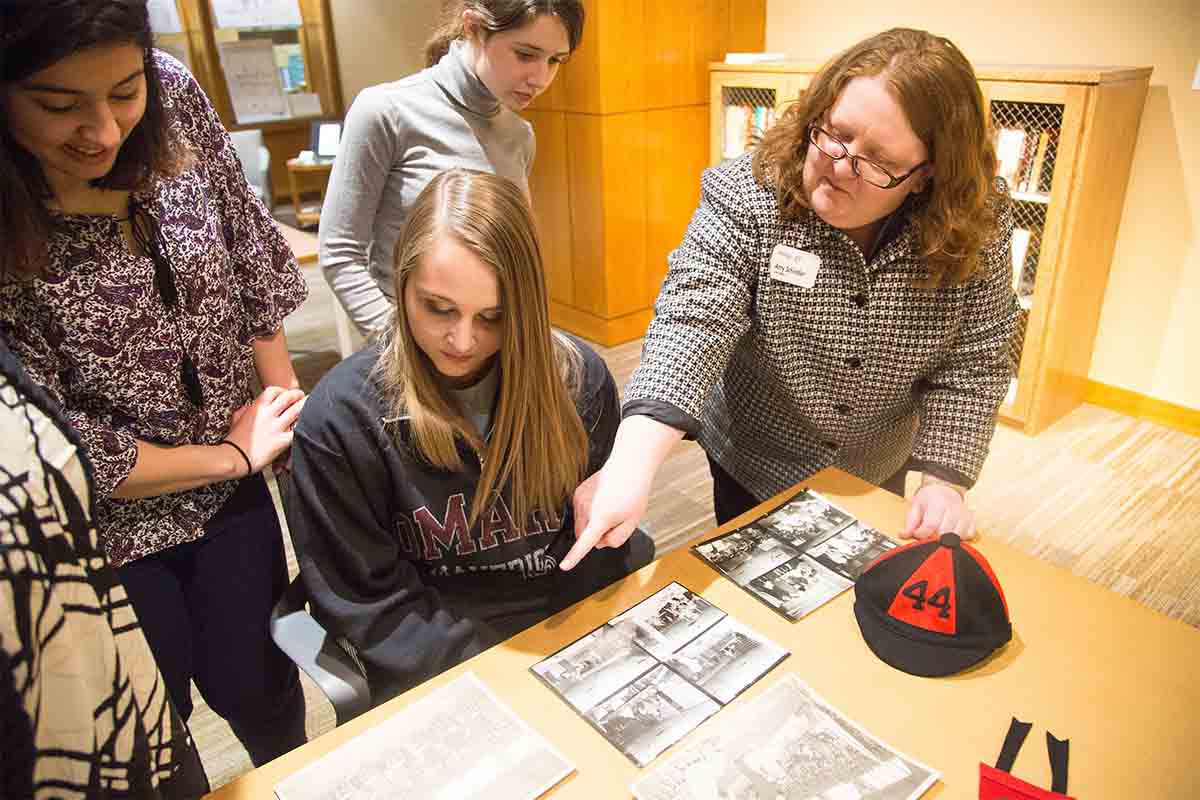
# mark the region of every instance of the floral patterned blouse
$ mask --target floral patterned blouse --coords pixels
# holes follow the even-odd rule
[[[155,287],[153,260],[130,252],[116,217],[60,215],[48,245],[49,265],[41,277],[0,284],[0,328],[33,378],[61,404],[84,443],[93,464],[98,498],[95,521],[110,559],[117,566],[202,536],[203,527],[234,491],[236,480],[150,498],[123,501],[109,497],[136,464],[136,439],[163,445],[216,444],[229,432],[232,412],[252,399],[254,370],[252,340],[272,334],[307,295],[306,283],[283,236],[249,186],[228,135],[198,84],[178,61],[155,50],[164,101],[176,146],[193,151],[192,163],[180,176],[159,179],[133,198],[157,220],[174,272],[181,303],[174,312],[165,307]],[[181,345],[197,368],[205,402],[199,409],[190,402],[180,379]]]

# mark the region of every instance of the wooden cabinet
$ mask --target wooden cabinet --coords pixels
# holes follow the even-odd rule
[[[591,0],[582,44],[548,91],[525,114],[537,134],[537,155],[531,180],[531,194],[545,252],[553,323],[607,347],[643,336],[653,314],[653,304],[666,271],[666,253],[678,245],[699,199],[699,177],[708,160],[708,63],[730,51],[761,51],[765,34],[765,0]]]
[[[295,0],[303,24],[290,30],[270,28],[239,31],[218,28],[210,0],[175,0],[183,32],[155,34],[156,43],[174,54],[185,55],[189,67],[229,131],[256,127],[263,131],[264,142],[271,154],[271,183],[276,200],[285,201],[288,197],[289,180],[287,161],[310,147],[311,122],[323,118],[339,118],[344,115],[331,20],[329,0]],[[285,35],[294,40],[302,56],[307,91],[316,94],[320,104],[320,113],[279,120],[240,125],[236,121],[225,76],[220,63],[219,42],[243,34],[256,38]]]
[[[1018,167],[1010,183],[1017,234],[1014,249],[1014,283],[1022,316],[1010,347],[1015,375],[1000,412],[1002,419],[1034,435],[1082,403],[1151,68],[1053,68],[978,65],[975,69],[990,113],[993,130],[1018,139]],[[762,107],[773,101],[777,112],[806,86],[821,65],[813,62],[777,62],[744,66],[711,64],[710,165],[736,154],[745,130],[737,125],[746,115],[730,106]]]

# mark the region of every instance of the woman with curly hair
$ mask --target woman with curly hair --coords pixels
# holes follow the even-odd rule
[[[1011,372],[1005,353],[1017,313],[1010,263],[1011,220],[1003,187],[994,183],[995,160],[982,96],[969,62],[952,42],[923,31],[894,28],[857,44],[830,60],[752,153],[704,172],[702,198],[681,245],[672,254],[638,369],[626,391],[623,419],[611,458],[575,495],[579,541],[562,565],[567,569],[590,547],[620,544],[643,513],[654,474],[675,442],[694,436],[709,455],[716,517],[722,523],[825,467],[836,466],[902,495],[907,470],[922,472],[903,536],[927,536],[946,531],[973,536],[974,522],[963,495],[979,475]]]

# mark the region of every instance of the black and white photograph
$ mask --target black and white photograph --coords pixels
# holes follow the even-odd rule
[[[819,495],[808,490],[804,490],[776,510],[756,521],[757,524],[769,530],[772,534],[796,548],[802,549],[853,521],[852,515],[836,507]]]
[[[852,586],[853,582],[823,567],[807,556],[803,555],[752,580],[747,588],[762,601],[790,619],[799,620]]]
[[[659,659],[664,660],[685,644],[726,616],[722,611],[678,583],[673,582],[620,616],[613,619],[611,624],[629,623],[635,626],[634,641]]]
[[[472,673],[468,673],[393,715],[384,722],[354,738],[277,784],[274,791],[279,800],[368,800],[404,797],[449,797],[465,799],[504,798],[531,800],[540,796],[576,769],[568,760],[506,706]]]
[[[796,557],[801,551],[772,536],[765,528],[753,524],[697,546],[695,552],[740,585],[745,586],[754,578]]]
[[[779,798],[868,798],[875,800],[916,800],[936,782],[941,774],[885,745],[828,705],[794,674],[786,675],[749,704],[736,710],[707,734],[631,786],[636,800],[775,800]]]
[[[666,667],[661,665],[588,712],[587,718],[601,730],[609,740],[639,766],[644,766],[719,710],[721,706],[710,697]]]
[[[635,642],[638,627],[630,621],[619,624],[606,624],[532,667],[533,672],[560,693],[579,713],[584,713],[657,665],[658,660]]]
[[[897,546],[892,540],[880,532],[860,522],[856,521],[829,538],[807,550],[807,554],[829,569],[838,573],[851,581],[856,581],[870,564],[881,555]]]
[[[727,616],[673,656],[666,664],[725,705],[789,655],[786,650]]]

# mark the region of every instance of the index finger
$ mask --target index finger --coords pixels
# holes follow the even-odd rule
[[[560,564],[560,569],[567,572],[574,567],[586,554],[592,550],[600,539],[608,530],[590,522],[582,533],[578,536],[574,544]]]

